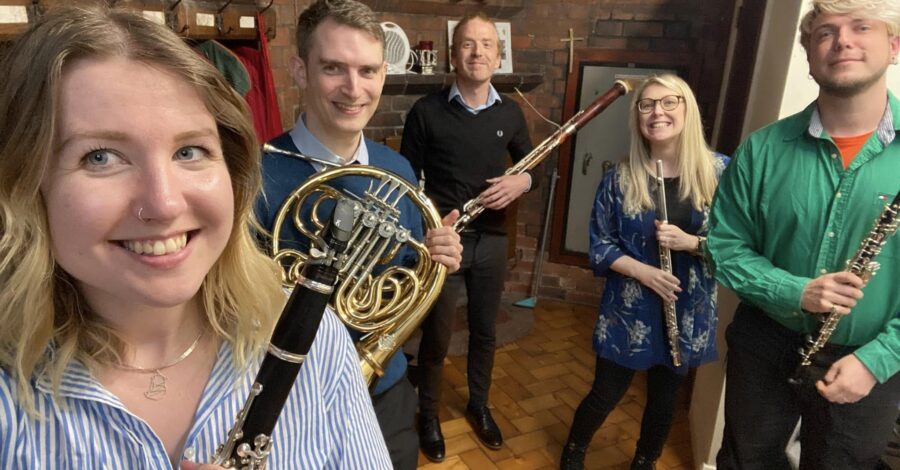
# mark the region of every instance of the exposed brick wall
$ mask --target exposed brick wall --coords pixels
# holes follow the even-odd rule
[[[494,14],[497,20],[510,22],[512,27],[513,64],[515,72],[538,72],[544,75],[544,83],[526,96],[541,114],[557,122],[561,122],[568,58],[567,44],[560,41],[572,27],[576,36],[588,38],[586,42],[576,42],[576,47],[686,52],[697,55],[701,70],[700,82],[694,86],[712,91],[720,88],[734,0],[459,0],[363,0],[379,13],[382,20],[396,22],[406,31],[411,44],[430,39],[439,53],[438,71],[447,71],[447,19],[458,19],[463,12],[483,8]],[[506,295],[515,298],[528,295],[545,208],[550,170],[556,163],[554,157],[537,172],[542,175],[541,188],[526,195],[518,203],[516,244],[517,250],[506,284]],[[285,129],[290,127],[299,111],[301,97],[288,72],[288,59],[295,53],[294,34],[297,15],[309,4],[309,0],[274,0],[278,15],[277,36],[270,44],[274,75]],[[540,296],[574,302],[597,304],[603,283],[585,269],[545,262],[540,289]],[[365,133],[375,140],[401,134],[405,113],[420,96],[416,95],[383,96],[378,112]],[[525,112],[533,142],[538,143],[554,130],[527,108]],[[701,100],[701,112],[708,127],[715,121],[716,92]]]

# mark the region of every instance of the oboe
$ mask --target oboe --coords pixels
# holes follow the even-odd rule
[[[681,357],[678,342],[679,333],[677,321],[675,301],[669,300],[664,298],[663,302],[664,316],[667,336],[673,363],[677,367],[681,367]],[[656,167],[657,199],[657,218],[660,222],[668,223],[665,189],[663,174],[663,165],[662,160],[656,160]],[[660,269],[671,275],[672,273],[671,254],[669,248],[663,246],[659,244]]]
[[[873,260],[881,251],[888,238],[896,232],[900,221],[898,217],[900,210],[900,192],[898,192],[891,203],[887,204],[883,210],[875,220],[873,228],[863,239],[857,252],[847,263],[846,271],[856,275],[866,282],[879,270],[880,264]],[[807,347],[800,350],[801,360],[792,378],[788,381],[794,384],[802,383],[803,372],[812,362],[812,357],[827,343],[837,326],[841,315],[833,311],[824,317],[814,340],[811,335],[807,341]]]
[[[232,428],[225,443],[218,447],[212,461],[216,465],[244,470],[264,470],[272,448],[272,432],[286,400],[315,337],[320,322],[332,292],[354,222],[353,202],[348,199],[341,199],[336,202],[329,226],[322,237],[310,249],[309,260],[282,313],[273,332],[268,349],[250,391],[249,395]]]

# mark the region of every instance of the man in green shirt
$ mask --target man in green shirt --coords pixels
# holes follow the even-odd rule
[[[783,450],[800,416],[801,468],[830,469],[873,468],[883,451],[897,415],[900,386],[900,236],[888,240],[878,259],[882,270],[867,282],[844,270],[885,205],[900,189],[900,103],[887,89],[885,72],[900,53],[900,8],[895,0],[813,0],[811,11],[801,20],[801,42],[807,53],[810,73],[820,87],[818,99],[803,111],[754,133],[742,144],[722,178],[711,210],[708,246],[720,282],[735,291],[742,301],[726,334],[729,347],[726,376],[725,427],[722,448],[717,459],[717,469],[790,469]],[[809,378],[797,387],[788,383],[800,360],[797,351],[809,334],[815,335],[821,317],[832,312],[844,315],[829,342],[813,359]]]

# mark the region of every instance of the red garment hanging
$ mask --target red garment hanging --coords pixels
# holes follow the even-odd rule
[[[260,142],[265,142],[283,133],[280,112],[271,69],[263,16],[258,13],[257,18],[259,41],[259,49],[244,46],[236,47],[232,49],[244,65],[250,76],[252,85],[250,90],[245,97],[252,112],[257,136]]]

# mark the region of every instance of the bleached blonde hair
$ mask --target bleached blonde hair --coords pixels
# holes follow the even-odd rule
[[[835,15],[856,15],[862,18],[878,20],[886,25],[889,36],[892,37],[900,35],[900,3],[896,0],[812,0],[810,9],[801,20],[799,27],[801,44],[808,52],[810,43],[813,22],[820,16],[828,14]]]
[[[652,169],[650,150],[648,142],[640,130],[637,102],[641,99],[645,89],[653,84],[665,87],[682,97],[685,108],[685,117],[683,129],[678,139],[678,164],[680,172],[679,199],[691,201],[692,206],[699,211],[711,203],[717,182],[714,160],[714,156],[703,135],[702,123],[696,99],[690,87],[684,80],[673,74],[662,74],[649,77],[640,85],[633,95],[630,112],[629,123],[631,140],[628,159],[621,166],[620,188],[624,195],[624,211],[628,214],[635,214],[654,208],[656,204],[650,194],[648,182]]]
[[[265,345],[284,300],[276,264],[257,249],[249,228],[254,225],[252,206],[261,186],[260,157],[250,112],[243,99],[230,88],[219,73],[170,30],[134,14],[102,7],[86,8],[64,8],[49,12],[7,49],[0,65],[5,77],[0,83],[0,286],[0,366],[16,379],[17,399],[29,413],[35,413],[33,394],[29,383],[32,378],[46,374],[57,392],[62,374],[71,361],[79,360],[90,368],[116,361],[124,346],[114,330],[94,313],[78,289],[75,280],[56,263],[52,252],[47,213],[39,188],[53,151],[52,144],[60,114],[60,85],[69,63],[90,58],[124,57],[165,69],[192,86],[215,118],[233,190],[235,212],[232,231],[223,252],[206,276],[198,294],[208,326],[221,339],[233,345],[236,366],[241,367]]]

